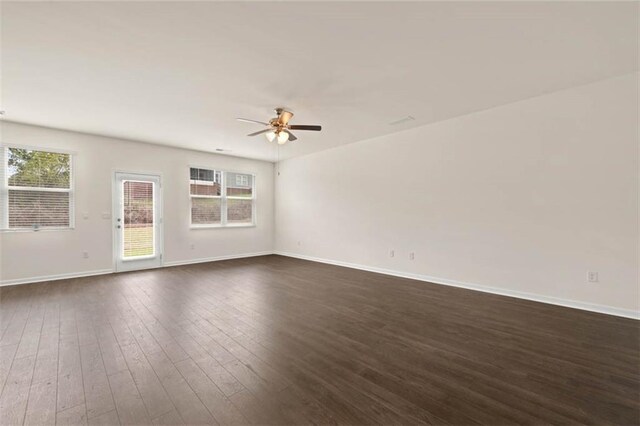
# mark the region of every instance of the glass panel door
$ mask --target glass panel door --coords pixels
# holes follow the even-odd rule
[[[123,214],[124,224],[122,228],[124,244],[123,245],[123,258],[127,260],[155,255],[154,235],[154,186],[153,182],[125,180],[122,182],[123,188]]]
[[[161,266],[162,262],[161,246],[160,244],[162,227],[160,213],[160,177],[156,176],[125,173],[116,173],[114,213],[116,270],[121,271],[150,268]]]

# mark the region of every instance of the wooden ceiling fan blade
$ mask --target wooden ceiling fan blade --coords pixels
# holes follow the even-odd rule
[[[243,118],[236,118],[236,120],[244,122],[253,123],[264,125],[266,126],[270,124],[263,122],[255,120]]]
[[[269,127],[269,128],[258,131],[247,135],[248,136],[254,136],[271,131],[273,130],[273,129]]]
[[[297,140],[297,138],[293,133],[288,130],[284,130],[289,134],[289,138],[288,141],[293,141]]]
[[[288,128],[294,130],[304,130],[317,131],[321,131],[321,126],[319,125],[289,125]]]

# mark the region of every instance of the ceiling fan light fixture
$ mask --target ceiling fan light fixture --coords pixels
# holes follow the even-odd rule
[[[286,143],[289,139],[289,133],[285,131],[280,131],[277,136],[277,138],[278,144],[282,145]]]
[[[295,141],[299,139],[290,130],[315,131],[321,131],[322,127],[319,125],[288,125],[289,121],[293,116],[292,112],[284,110],[284,108],[276,108],[277,117],[271,119],[267,122],[243,118],[237,118],[238,121],[259,124],[266,126],[264,129],[248,134],[247,136],[252,137],[259,135],[264,134],[269,142],[276,142],[280,145],[284,145],[289,141]]]

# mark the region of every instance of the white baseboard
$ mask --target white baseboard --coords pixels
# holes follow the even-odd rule
[[[163,266],[167,267],[185,265],[218,261],[225,260],[254,257],[274,254],[272,251],[264,251],[262,252],[249,253],[243,254],[229,255],[213,257],[194,259],[178,261],[164,262]]]
[[[428,282],[441,285],[446,285],[505,296],[523,299],[605,314],[640,320],[640,312],[636,311],[589,303],[563,299],[535,294],[498,288],[417,274],[334,260],[279,251],[265,251],[259,252],[203,258],[178,261],[165,262],[162,267],[170,267],[175,266],[252,257],[274,254],[295,258],[323,263],[405,278]],[[113,269],[102,269],[82,272],[33,277],[0,281],[0,287],[4,286],[33,283],[99,275],[114,273]]]
[[[622,309],[609,306],[563,299],[548,296],[493,287],[423,275],[399,271],[340,261],[279,251],[274,251],[273,254],[350,268],[421,281],[462,288],[494,294],[561,306],[633,319],[640,320],[640,312],[626,309]]]
[[[5,280],[0,281],[0,287],[4,286],[35,283],[41,282],[83,277],[108,274],[115,272],[111,269],[100,269],[102,270],[97,270],[81,272],[60,274],[43,276],[32,277],[24,278],[17,279]]]
[[[4,286],[25,284],[66,279],[100,275],[114,273],[114,269],[104,269],[99,270],[43,276],[32,277],[0,281],[0,287]],[[268,255],[273,254],[272,250],[261,252],[213,257],[179,261],[166,262],[159,268],[191,264],[234,259]]]

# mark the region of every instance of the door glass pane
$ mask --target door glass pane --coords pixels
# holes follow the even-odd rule
[[[155,254],[154,249],[154,205],[153,197],[154,186],[153,182],[129,181],[123,181],[123,203],[124,209],[123,222],[123,256],[125,259],[143,256],[151,256]]]

